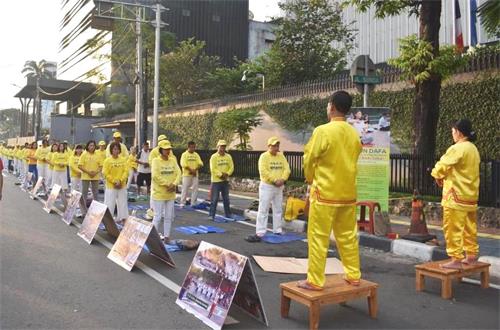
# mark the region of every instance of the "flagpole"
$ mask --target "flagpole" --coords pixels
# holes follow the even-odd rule
[[[456,45],[456,22],[455,5],[455,0],[451,1],[452,5],[451,7],[452,9],[452,45]]]

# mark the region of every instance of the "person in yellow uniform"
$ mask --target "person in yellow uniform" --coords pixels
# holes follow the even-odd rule
[[[119,143],[121,150],[121,151],[120,155],[123,157],[128,158],[128,154],[129,155],[127,147],[122,142],[122,136],[120,132],[118,131],[117,131],[113,133],[113,141]],[[110,145],[108,145],[106,149],[106,157],[110,157],[111,156]]]
[[[267,230],[268,217],[269,213],[269,207],[272,206],[273,222],[273,234],[282,234],[283,195],[284,185],[291,173],[288,162],[283,154],[279,152],[280,146],[280,140],[276,137],[272,137],[268,139],[268,151],[261,154],[259,158],[258,165],[260,177],[259,194],[259,204],[256,225],[256,234],[247,237],[246,240],[250,242],[259,242],[265,234]]]
[[[101,140],[98,144],[98,148],[95,152],[96,154],[99,158],[101,162],[105,162],[104,161],[106,157],[106,153],[107,145],[105,141]]]
[[[359,246],[357,236],[356,203],[357,194],[356,187],[357,161],[362,149],[360,138],[355,128],[348,124],[345,117],[352,105],[352,98],[346,91],[337,91],[331,95],[327,108],[327,114],[330,122],[316,127],[304,150],[304,173],[306,181],[310,186],[310,203],[307,235],[308,239],[308,251],[309,257],[307,279],[299,282],[298,287],[310,290],[322,290],[325,280],[325,265],[332,229],[336,240],[338,250],[344,269],[346,282],[352,285],[359,285],[361,277],[359,255]]]
[[[114,214],[115,206],[117,207],[117,216],[115,220],[118,224],[123,225],[128,217],[127,185],[128,169],[127,158],[121,155],[121,148],[119,142],[112,142],[110,145],[111,157],[107,157],[104,161],[103,165],[102,172],[106,187],[105,191],[104,202],[108,207],[111,214]]]
[[[51,158],[51,162],[53,166],[53,174],[52,185],[57,184],[61,186],[63,191],[66,192],[68,189],[67,172],[69,156],[66,151],[66,147],[64,143],[59,144],[57,152],[53,153]]]
[[[165,243],[169,243],[171,227],[174,220],[174,204],[176,196],[176,188],[181,179],[181,171],[175,158],[170,154],[172,147],[168,140],[163,140],[158,144],[160,156],[154,159],[152,163],[152,180],[154,183],[152,190],[152,199],[154,214],[153,223],[158,232],[162,235]],[[163,217],[163,229],[160,225]]]
[[[81,182],[81,171],[78,167],[79,160],[83,151],[83,147],[79,144],[77,144],[73,153],[69,158],[68,163],[68,164],[70,171],[71,188],[74,190],[81,192],[82,191]]]
[[[32,179],[32,183],[36,182],[38,178],[37,164],[37,160],[35,155],[37,148],[37,142],[32,142],[29,148],[28,150],[27,148],[26,158],[28,165],[28,171],[33,174]]]
[[[228,179],[232,174],[234,170],[234,164],[231,156],[226,151],[227,142],[224,140],[219,140],[217,144],[218,151],[211,156],[210,161],[211,183],[211,202],[209,214],[210,219],[214,220],[219,198],[219,192],[222,196],[225,215],[229,219],[231,216],[229,193],[229,184]]]
[[[185,205],[189,189],[192,189],[191,200],[191,205],[193,206],[197,204],[197,200],[198,192],[199,181],[198,172],[201,167],[203,167],[203,163],[199,154],[195,151],[196,145],[194,141],[189,141],[187,150],[181,155],[180,163],[182,170],[182,186],[180,204],[181,207]]]
[[[18,176],[20,175],[21,171],[21,165],[20,158],[21,150],[21,146],[17,145],[16,146],[14,150],[14,161],[15,175]]]
[[[136,177],[137,169],[138,165],[136,155],[137,157],[136,148],[132,146],[130,149],[129,155],[127,159],[128,172],[127,189],[130,189],[130,185],[137,180],[134,179],[135,175]]]
[[[53,143],[50,148],[50,150],[48,154],[47,155],[46,160],[48,164],[47,173],[48,178],[47,181],[47,186],[50,190],[52,188],[53,184],[54,170],[54,166],[52,160],[53,156],[58,152],[58,147],[60,146],[56,143]]]
[[[50,153],[50,148],[47,140],[43,139],[45,140],[42,140],[42,146],[38,148],[37,149],[35,155],[37,159],[37,165],[38,175],[44,178],[45,182],[46,183],[47,183],[48,175],[48,167],[47,158],[49,151]]]
[[[101,161],[99,157],[95,152],[96,146],[95,141],[91,140],[86,143],[85,150],[80,157],[78,164],[78,167],[82,173],[81,175],[82,183],[82,189],[81,210],[86,210],[86,203],[89,186],[90,186],[93,198],[93,200],[98,200],[98,190],[100,175],[102,167]]]
[[[443,231],[446,243],[446,252],[453,260],[440,266],[444,268],[461,269],[464,264],[474,264],[478,260],[479,246],[477,240],[477,207],[480,179],[479,175],[480,155],[474,143],[476,137],[472,127],[472,123],[467,119],[461,119],[452,126],[452,134],[455,144],[451,146],[435,165],[431,173],[439,187],[443,187],[441,204],[443,208]]]

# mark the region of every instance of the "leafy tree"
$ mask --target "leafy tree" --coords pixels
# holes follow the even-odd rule
[[[53,76],[50,69],[54,69],[55,67],[53,63],[42,60],[38,62],[31,60],[25,62],[22,72],[27,78],[34,78],[36,81],[36,89],[34,97],[35,97],[35,103],[36,111],[33,112],[36,113],[36,126],[35,135],[36,141],[40,137],[41,121],[41,101],[39,87],[40,79],[44,78],[49,79],[53,78]]]
[[[20,135],[20,131],[21,113],[19,109],[4,109],[0,110],[0,140],[4,140],[15,137]]]
[[[214,73],[219,64],[219,58],[215,56],[209,56],[204,53],[205,42],[194,40],[194,37],[181,42],[172,52],[162,56],[160,66],[161,88],[161,92],[164,105],[170,104],[174,104],[180,101],[184,101],[186,97],[195,98],[199,98],[203,93],[204,80],[207,75]]]
[[[119,114],[131,112],[133,111],[133,105],[127,96],[122,94],[116,93],[112,93],[109,97],[107,104],[105,106],[104,110],[101,111],[100,115],[106,117],[112,117]]]
[[[493,36],[500,36],[500,1],[496,0],[488,0],[478,7],[477,11],[478,15],[481,19],[481,22],[483,26],[488,33]]]
[[[399,59],[394,61],[409,76],[413,76],[416,90],[413,113],[413,127],[414,153],[418,155],[435,155],[436,132],[439,115],[439,107],[441,84],[444,72],[435,66],[450,56],[440,57],[439,36],[442,1],[387,0],[383,1],[375,0],[346,0],[343,5],[352,5],[364,12],[374,5],[376,17],[382,19],[386,17],[406,13],[419,15],[419,37],[422,42],[412,39],[402,43],[403,51]],[[409,50],[412,45],[418,49]],[[412,54],[418,56],[413,59]]]
[[[250,135],[254,128],[258,126],[262,123],[262,119],[258,109],[251,108],[247,109],[235,109],[224,112],[217,117],[216,126],[217,126],[224,130],[228,129],[232,130],[238,136],[239,144],[235,148],[239,150],[251,150],[251,147],[249,143]]]
[[[285,15],[275,20],[277,27],[275,31],[276,39],[269,51],[254,62],[263,67],[267,83],[272,86],[297,83],[319,79],[327,79],[346,66],[345,56],[353,49],[354,35],[353,30],[342,22],[341,8],[337,5],[333,5],[327,0],[298,0],[278,4]]]

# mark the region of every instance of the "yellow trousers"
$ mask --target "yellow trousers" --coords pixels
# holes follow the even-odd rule
[[[446,243],[446,251],[449,256],[455,259],[459,259],[460,260],[464,258],[464,250],[467,255],[473,256],[477,256],[479,252],[479,247],[477,241],[477,211],[464,211],[443,207],[443,230]]]
[[[336,207],[318,204],[316,200],[312,199],[310,206],[308,224],[308,243],[309,255],[307,279],[310,283],[323,288],[325,281],[325,266],[330,240],[330,234],[333,230],[337,245],[337,249],[339,253],[347,279],[357,280],[361,278],[359,255],[359,248],[357,236],[356,207],[352,206]]]

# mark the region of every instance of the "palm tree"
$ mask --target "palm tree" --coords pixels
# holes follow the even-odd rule
[[[22,72],[27,78],[32,78],[36,79],[36,91],[34,107],[36,108],[36,124],[35,139],[38,140],[40,136],[41,124],[41,100],[40,96],[39,83],[41,78],[54,78],[50,73],[50,69],[56,67],[53,63],[42,60],[38,62],[31,60],[25,62]],[[33,122],[35,119],[35,108],[33,114]]]
[[[478,7],[477,12],[482,21],[482,24],[485,29],[490,35],[495,36],[500,35],[500,1],[496,0],[488,0]]]

